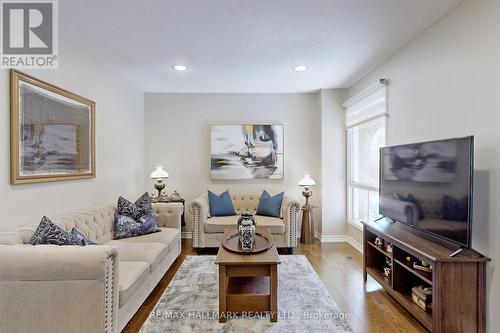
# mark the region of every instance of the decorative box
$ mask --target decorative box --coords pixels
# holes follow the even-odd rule
[[[421,286],[416,286],[412,288],[412,299],[414,303],[415,303],[421,308],[425,311],[430,311],[432,307],[432,288],[428,287],[426,287],[419,285]]]

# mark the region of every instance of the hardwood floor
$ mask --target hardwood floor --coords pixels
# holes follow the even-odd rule
[[[404,310],[400,309],[396,302],[383,291],[382,287],[369,277],[366,286],[363,282],[362,271],[362,255],[347,243],[317,243],[310,245],[300,244],[294,254],[302,254],[306,256],[339,307],[341,311],[349,313],[351,317],[350,325],[354,332],[378,332],[382,333],[403,332],[428,332]],[[192,249],[190,240],[183,240],[181,255],[162,279],[158,285],[127,325],[122,332],[138,332],[140,328],[158,301],[187,255],[197,255],[196,251]],[[216,250],[206,253],[206,255],[216,255]]]

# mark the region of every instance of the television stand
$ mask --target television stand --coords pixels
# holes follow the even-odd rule
[[[461,249],[457,251],[457,246],[451,243],[446,242],[403,224],[381,220],[377,222],[363,222],[363,269],[365,282],[368,274],[382,286],[389,295],[431,332],[448,333],[485,333],[486,321],[486,310],[485,306],[486,292],[486,264],[490,259],[470,249]],[[412,288],[419,286],[426,288],[432,288],[432,305],[424,310],[412,301]],[[377,237],[393,245],[390,252],[383,246],[376,245],[374,241]],[[414,262],[419,263],[423,261],[432,267],[431,271],[423,270],[421,266],[414,266]],[[454,251],[458,252],[452,258],[449,253]]]
[[[449,255],[449,257],[454,257],[460,253],[465,249],[461,247],[461,248],[458,249]]]
[[[384,216],[380,216],[380,217],[374,220],[373,222],[377,222],[381,220],[385,220],[391,222],[391,223],[395,223],[396,222],[395,220]]]

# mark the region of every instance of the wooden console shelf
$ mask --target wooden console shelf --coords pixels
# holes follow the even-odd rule
[[[480,333],[485,332],[486,322],[485,300],[486,296],[485,266],[490,259],[471,250],[465,250],[453,258],[448,256],[459,247],[453,244],[431,236],[401,223],[394,223],[383,219],[376,222],[363,222],[364,274],[364,281],[370,275],[405,309],[411,314],[425,327],[432,332]],[[412,301],[412,288],[419,285],[432,288],[432,309],[425,311]],[[424,261],[433,267],[432,272],[428,272],[416,269],[412,266],[411,262],[418,259]],[[387,252],[383,246],[376,245],[374,241],[377,237],[392,244],[392,252]],[[388,278],[384,273],[384,267],[390,268],[391,272]],[[412,260],[407,261],[407,257]]]

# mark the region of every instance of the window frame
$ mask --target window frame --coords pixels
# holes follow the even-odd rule
[[[358,229],[362,230],[361,220],[353,219],[354,211],[354,193],[355,189],[364,190],[367,194],[367,214],[369,217],[370,211],[370,201],[371,193],[374,192],[379,196],[379,188],[380,180],[376,187],[371,184],[366,184],[353,181],[353,153],[355,142],[353,145],[353,133],[350,129],[364,125],[367,123],[383,118],[384,131],[384,135],[382,147],[387,144],[388,130],[388,116],[387,83],[387,79],[380,79],[375,83],[359,93],[353,96],[341,105],[346,109],[346,119],[345,123],[346,135],[347,162],[346,183],[347,223]],[[377,108],[377,105],[383,107]]]
[[[346,128],[347,141],[347,184],[346,188],[347,194],[347,223],[362,231],[361,220],[357,220],[353,218],[353,211],[354,205],[353,198],[355,189],[363,190],[367,191],[367,207],[369,213],[370,201],[370,192],[374,192],[379,193],[379,186],[370,185],[353,181],[352,172],[353,174],[353,145],[353,132],[349,131],[351,129],[376,120],[383,118],[384,132],[384,142],[382,146],[385,146],[387,142],[387,114],[383,114],[378,116],[370,118]]]

